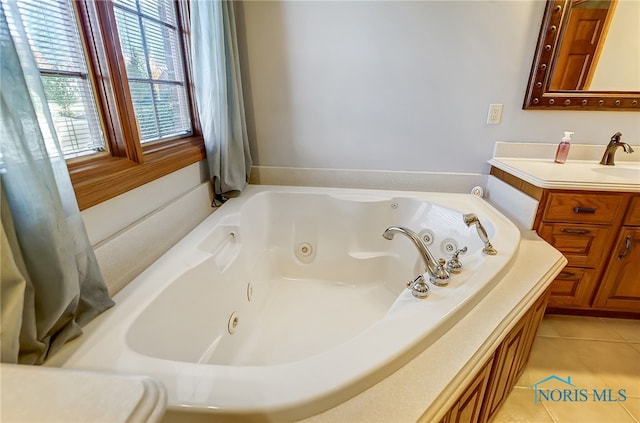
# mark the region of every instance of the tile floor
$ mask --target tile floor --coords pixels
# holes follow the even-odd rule
[[[640,320],[614,319],[552,315],[546,315],[538,332],[527,367],[510,395],[496,416],[492,423],[528,422],[533,423],[640,423]],[[575,388],[570,387],[569,395],[579,400],[563,401],[557,395],[568,386],[554,379],[538,386],[552,392],[549,400],[542,399],[535,405],[533,385],[553,375],[566,381],[569,376]],[[611,388],[610,398],[620,401],[601,401],[595,395],[601,396]],[[624,389],[624,397],[617,395],[619,389]],[[576,389],[585,394],[576,394]]]

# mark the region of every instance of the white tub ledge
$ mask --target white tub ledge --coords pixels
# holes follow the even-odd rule
[[[167,396],[163,385],[150,377],[86,371],[8,364],[3,363],[0,367],[2,399],[1,418],[2,422],[67,422],[102,422],[117,423],[140,422],[153,423],[160,422],[164,414],[167,402]]]

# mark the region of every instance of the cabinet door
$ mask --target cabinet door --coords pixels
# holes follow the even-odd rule
[[[595,270],[583,268],[565,267],[551,284],[550,289],[549,307],[565,307],[586,308],[590,306],[591,299],[595,290],[596,282],[594,278]]]
[[[550,292],[548,289],[547,292],[541,296],[531,308],[525,317],[528,321],[528,325],[525,339],[521,349],[522,351],[519,361],[516,375],[512,383],[513,385],[522,374],[528,361],[537,332],[544,316]]]
[[[640,228],[634,227],[623,227],[613,250],[608,267],[594,303],[594,307],[625,311],[640,312]]]
[[[542,220],[546,222],[564,222],[602,224],[606,225],[613,224],[625,212],[626,206],[626,197],[617,193],[596,193],[574,192],[551,192],[548,196],[543,213]]]
[[[502,404],[513,387],[514,381],[520,370],[520,363],[519,361],[522,356],[522,348],[525,341],[530,315],[528,312],[510,332],[497,350],[490,379],[490,384],[487,391],[487,396],[484,401],[481,422],[489,422]]]
[[[540,225],[538,232],[541,237],[551,244],[562,253],[569,261],[568,266],[587,267],[597,268],[603,260],[605,253],[613,240],[610,226],[585,225],[558,223],[544,223]]]
[[[490,360],[478,374],[451,409],[445,421],[449,423],[476,423],[480,421],[480,416],[481,408],[487,385],[489,379],[489,375],[492,364],[492,360]]]

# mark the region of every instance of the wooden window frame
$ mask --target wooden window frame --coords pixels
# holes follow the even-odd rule
[[[138,128],[128,87],[125,65],[121,57],[119,39],[115,24],[115,16],[111,2],[103,0],[74,0],[80,35],[85,48],[89,73],[92,79],[98,112],[102,120],[104,134],[109,152],[82,158],[66,160],[80,209],[85,209],[117,196],[182,168],[198,162],[206,157],[199,119],[196,107],[192,76],[189,37],[190,33],[188,0],[176,0],[177,17],[182,35],[181,42],[187,88],[187,96],[191,107],[192,135],[184,137],[141,144]]]

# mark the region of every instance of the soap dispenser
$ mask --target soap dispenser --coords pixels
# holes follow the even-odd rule
[[[558,146],[555,157],[555,163],[565,164],[569,151],[570,147],[571,135],[575,134],[573,132],[564,131],[564,136]]]

